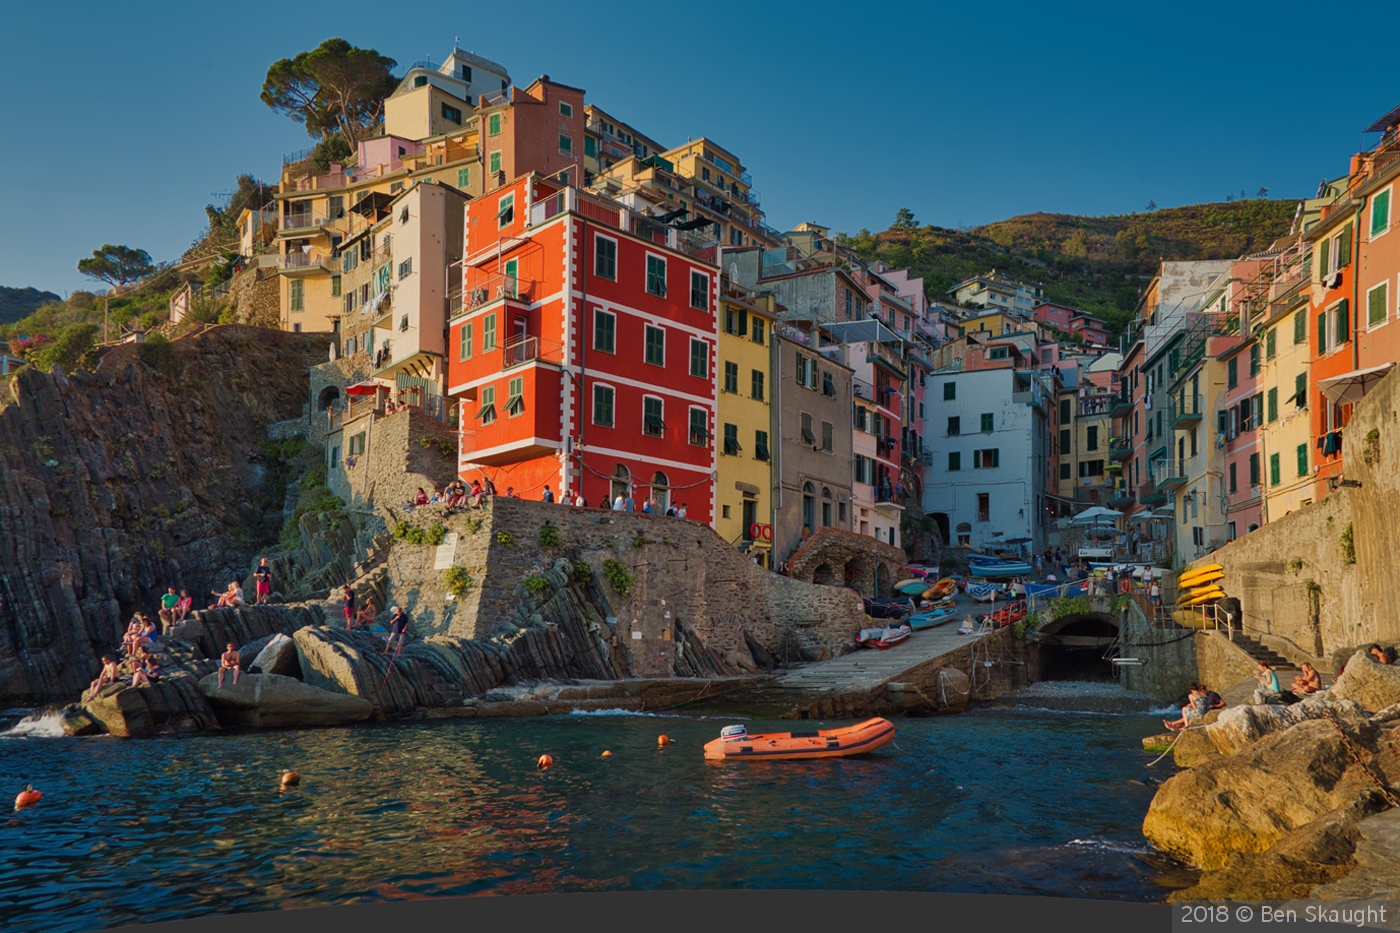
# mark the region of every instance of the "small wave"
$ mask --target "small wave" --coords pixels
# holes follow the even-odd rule
[[[678,714],[639,711],[617,708],[582,710],[576,709],[571,711],[566,715],[585,717],[608,717],[619,716],[665,718],[692,718]]]
[[[65,737],[59,712],[51,709],[27,715],[7,731],[0,733],[0,737],[13,738],[24,737],[57,738]]]
[[[1159,708],[1150,709],[1145,711],[1143,715],[1162,716],[1172,715],[1175,718],[1180,717],[1181,705],[1167,705]]]
[[[1148,846],[1136,845],[1120,842],[1114,842],[1098,839],[1072,839],[1064,847],[1072,847],[1087,848],[1110,852],[1140,856],[1154,854],[1155,850]]]

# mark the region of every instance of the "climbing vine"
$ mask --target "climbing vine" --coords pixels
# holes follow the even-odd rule
[[[1077,596],[1075,597],[1063,597],[1056,600],[1051,604],[1052,618],[1058,620],[1069,616],[1089,613],[1093,611],[1093,604],[1088,596]]]
[[[429,545],[436,546],[440,545],[444,541],[447,529],[441,524],[435,523],[427,528],[424,533],[425,543]]]
[[[418,545],[425,543],[426,538],[425,529],[402,520],[395,527],[393,533],[395,539]]]
[[[625,564],[620,561],[610,558],[603,562],[604,572],[612,589],[620,596],[625,598],[630,592],[635,582],[635,576],[630,572]]]
[[[591,566],[585,561],[581,559],[575,559],[573,563],[573,577],[575,582],[581,585],[586,584],[592,579],[593,572]]]
[[[515,539],[513,533],[506,531],[499,531],[496,536],[497,542],[503,546],[510,547],[515,544]]]

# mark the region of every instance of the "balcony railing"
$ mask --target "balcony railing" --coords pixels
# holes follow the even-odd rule
[[[1155,483],[1158,490],[1169,490],[1177,488],[1185,484],[1188,480],[1186,468],[1187,459],[1168,458],[1152,461],[1149,470],[1149,476]]]
[[[1176,395],[1170,397],[1168,407],[1168,422],[1174,426],[1183,423],[1199,421],[1203,414],[1202,395],[1185,393]]]
[[[536,361],[562,363],[562,348],[558,342],[534,336],[514,337],[502,347],[502,370]]]
[[[1130,441],[1125,438],[1110,438],[1109,455],[1111,460],[1118,461],[1125,460],[1131,457],[1133,448]]]
[[[281,228],[282,233],[293,230],[314,229],[328,225],[332,220],[327,214],[308,212],[287,213],[282,219]]]
[[[467,312],[498,300],[511,299],[527,302],[533,301],[537,283],[532,280],[521,279],[515,276],[505,275],[495,275],[476,285],[469,287],[466,291],[464,304]]]
[[[309,270],[318,267],[326,271],[337,274],[341,273],[342,263],[340,257],[335,257],[316,251],[310,251],[294,250],[278,257],[278,268],[293,270]]]

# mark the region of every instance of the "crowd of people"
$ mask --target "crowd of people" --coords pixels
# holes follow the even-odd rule
[[[430,491],[423,487],[418,487],[409,507],[444,504],[449,515],[459,511],[483,508],[486,498],[497,496],[516,499],[523,498],[514,487],[507,486],[504,493],[500,493],[492,480],[484,476],[473,480],[469,486],[460,479],[447,484],[443,489]],[[663,509],[660,502],[653,496],[642,499],[640,508],[630,489],[625,493],[620,493],[610,501],[605,498],[594,506],[598,508],[685,519],[687,515],[687,504],[683,502],[669,504]],[[548,484],[544,484],[539,501],[562,504],[580,508],[591,507],[581,491],[568,490],[558,493]]]

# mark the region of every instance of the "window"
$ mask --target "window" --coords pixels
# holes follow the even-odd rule
[[[1266,406],[1267,412],[1267,422],[1272,423],[1276,421],[1278,417],[1278,389],[1276,387],[1268,389]]]
[[[398,279],[402,280],[412,273],[412,259],[409,257],[398,264]]]
[[[988,354],[988,359],[993,360],[1004,360],[1009,358],[1009,350],[1006,346],[990,347]]]
[[[501,134],[502,120],[502,115],[499,113],[494,113],[488,116],[488,135],[495,136]]]
[[[705,341],[692,338],[690,342],[690,375],[697,377],[704,378],[708,377],[708,346]]]
[[[457,177],[457,186],[464,189],[470,186],[470,167],[458,168]]]
[[[954,436],[960,435],[960,417],[956,416],[950,416],[947,420],[947,435]]]
[[[956,400],[956,382],[945,382],[943,385],[943,398],[945,401]]]
[[[1392,189],[1388,188],[1374,195],[1371,208],[1370,237],[1375,238],[1387,232],[1390,221],[1390,213],[1389,204]]]
[[[482,337],[481,348],[483,352],[495,349],[497,345],[496,335],[497,333],[497,317],[494,312],[482,318]]]
[[[1386,323],[1388,316],[1388,282],[1384,282],[1367,291],[1368,316],[1367,314],[1368,327],[1374,328]]]
[[[340,297],[342,293],[342,280],[340,275],[331,275],[331,297]]]
[[[1271,486],[1275,486],[1279,485],[1281,478],[1280,454],[1274,453],[1270,455],[1269,461],[1270,481]]]
[[[496,420],[495,401],[495,386],[486,386],[481,389],[478,413],[477,417],[485,424],[491,424]]]
[[[490,152],[488,162],[488,169],[491,174],[497,174],[502,172],[502,165],[501,152],[499,150]]]
[[[977,519],[980,523],[990,521],[989,494],[985,493],[977,493]]]
[[[768,447],[768,432],[756,429],[755,434],[755,459],[762,461],[768,461],[771,459]]]
[[[1068,480],[1072,479],[1071,468],[1071,464],[1068,462],[1059,463],[1059,478],[1062,480]]]
[[[441,105],[441,114],[443,118],[455,124],[461,125],[462,116],[462,112],[459,108],[453,107],[444,102]]]
[[[1256,486],[1260,484],[1260,461],[1258,453],[1252,453],[1249,457],[1249,482],[1251,486]]]
[[[565,117],[572,117],[573,113],[571,104],[561,101],[558,106],[560,114]]]
[[[834,383],[834,375],[831,371],[822,372],[823,394],[829,397],[836,397],[836,391]]]
[[[801,439],[805,442],[811,444],[815,444],[815,437],[812,426],[812,415],[803,411],[801,414],[801,427],[800,425]]]
[[[727,393],[737,393],[738,379],[738,365],[733,362],[724,362],[724,378],[723,391]]]
[[[616,323],[616,317],[613,313],[595,309],[594,316],[594,348],[602,352],[615,353]]]
[[[1265,334],[1265,357],[1268,361],[1274,359],[1276,352],[1276,328],[1272,328]]]
[[[727,455],[736,455],[741,452],[741,448],[738,439],[737,433],[738,429],[736,425],[727,423],[723,425],[723,445],[722,452]]]
[[[745,333],[747,325],[747,310],[739,309],[727,305],[725,315],[725,332],[730,334],[741,335]]]
[[[567,155],[572,155],[572,137],[565,134],[558,134],[558,146],[561,153]]]
[[[643,430],[646,435],[659,437],[664,434],[665,426],[663,419],[663,403],[661,399],[649,396],[645,396],[643,400],[644,416]]]
[[[290,293],[289,296],[289,310],[292,312],[302,312],[304,309],[304,281],[300,279],[292,279],[289,284]]]
[[[513,222],[514,216],[514,195],[510,194],[501,198],[498,203],[498,227],[504,227]]]
[[[974,460],[973,465],[974,469],[990,469],[999,467],[999,448],[992,448],[988,449],[974,450]]]
[[[1307,373],[1300,373],[1295,376],[1295,392],[1293,399],[1298,408],[1306,407],[1307,403]]]
[[[664,329],[648,325],[645,329],[645,343],[644,358],[646,363],[659,366],[665,366],[665,333]]]
[[[1083,461],[1078,464],[1079,478],[1089,478],[1103,475],[1104,471],[1104,460],[1093,460],[1091,461]]]
[[[1095,451],[1099,449],[1098,436],[1099,428],[1095,425],[1086,427],[1086,450],[1091,451]]]
[[[1059,446],[1062,453],[1068,452],[1071,448],[1071,432],[1068,428],[1059,430]]]
[[[765,392],[765,375],[763,371],[755,369],[751,373],[751,396],[754,400],[763,401]]]
[[[1260,347],[1257,342],[1252,344],[1249,349],[1250,375],[1254,376],[1258,374],[1260,370]]]
[[[1059,407],[1059,420],[1061,424],[1070,422],[1072,418],[1072,407],[1070,399],[1066,398],[1060,400]]]
[[[595,239],[595,274],[599,277],[611,280],[616,280],[617,241],[599,235]]]
[[[666,260],[660,257],[648,255],[646,259],[646,292],[659,297],[666,297]]]
[[[614,402],[615,398],[614,389],[608,386],[595,384],[593,390],[593,405],[592,422],[596,425],[606,427],[614,427]]]
[[[391,273],[390,263],[386,263],[375,271],[375,294],[382,294],[388,291],[390,283]]]
[[[708,423],[708,415],[706,409],[693,407],[689,411],[689,443],[698,446],[706,446],[709,440]]]
[[[692,270],[690,283],[690,307],[701,310],[709,310],[709,288],[710,280],[708,275],[702,272]]]
[[[1307,337],[1306,329],[1307,317],[1303,311],[1299,311],[1296,315],[1294,321],[1294,327],[1293,342],[1295,345],[1306,341]]]
[[[949,472],[960,471],[961,467],[961,456],[959,451],[949,451],[947,461],[947,469]]]
[[[993,413],[983,413],[980,417],[981,432],[988,433],[994,431],[994,417]]]
[[[1307,443],[1303,443],[1296,446],[1297,472],[1298,477],[1303,477],[1308,475],[1308,447]]]
[[[863,432],[869,432],[868,414],[867,410],[858,406],[855,409],[855,416],[854,427]]]
[[[765,345],[765,331],[764,320],[760,317],[756,315],[751,319],[751,339],[753,343],[760,345]]]
[[[832,452],[834,448],[833,440],[834,436],[834,427],[832,423],[823,421],[821,426],[822,436],[821,448],[825,451]]]
[[[1227,388],[1232,389],[1238,387],[1238,357],[1233,357],[1227,361]]]
[[[803,484],[802,510],[803,514],[803,525],[810,532],[815,532],[815,503],[814,488],[810,482]]]
[[[342,254],[342,272],[349,272],[357,268],[360,260],[359,251],[352,246],[349,250]]]
[[[808,388],[815,388],[815,368],[814,361],[800,352],[796,353],[796,380],[798,385]]]
[[[512,417],[524,413],[523,386],[523,375],[509,379],[508,390],[508,397],[505,408],[508,415]]]
[[[462,325],[460,329],[460,360],[465,361],[471,359],[473,355],[473,323],[467,322]]]

